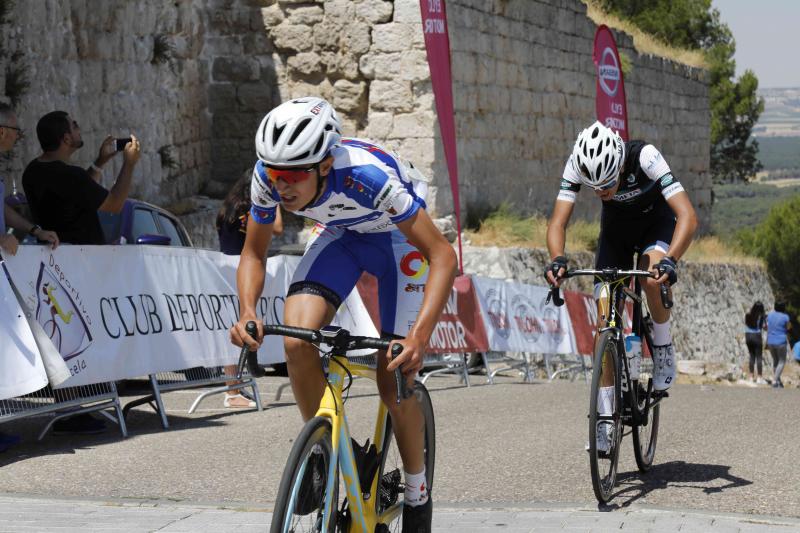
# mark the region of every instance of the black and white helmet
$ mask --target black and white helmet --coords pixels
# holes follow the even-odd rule
[[[332,106],[325,100],[317,97],[305,97],[291,100],[280,105],[269,112],[260,123],[255,138],[257,157],[269,166],[302,166],[320,162],[332,147],[339,143],[341,136],[341,126],[336,113]]]
[[[572,162],[583,183],[595,189],[602,188],[612,182],[618,177],[625,158],[625,145],[619,134],[597,121],[578,135],[572,154]]]

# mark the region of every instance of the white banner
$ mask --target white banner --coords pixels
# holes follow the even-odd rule
[[[545,303],[548,292],[548,287],[529,285],[478,276],[472,276],[488,338],[489,349],[493,351],[539,353],[575,353],[571,324],[566,306],[559,307]]]
[[[0,399],[23,395],[43,388],[48,382],[45,370],[30,328],[9,283],[4,268],[0,268]]]
[[[62,386],[71,386],[136,377],[156,372],[235,363],[238,359],[238,350],[230,344],[228,330],[238,319],[239,313],[235,276],[239,258],[207,250],[152,246],[64,246],[54,251],[47,247],[21,246],[16,256],[5,259],[11,277],[26,303],[63,357],[72,375]],[[268,324],[282,322],[285,294],[300,257],[275,256],[268,259],[266,286],[256,309]],[[377,333],[355,290],[338,311],[336,323],[360,335],[373,335]],[[259,362],[268,363],[283,361],[283,338],[270,336],[259,351]]]

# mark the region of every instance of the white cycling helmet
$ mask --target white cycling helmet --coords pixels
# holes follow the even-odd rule
[[[574,166],[580,175],[584,184],[595,189],[603,188],[614,181],[618,177],[625,158],[625,145],[620,135],[597,121],[578,135],[573,151],[572,156]]]
[[[341,140],[341,126],[336,113],[332,106],[325,100],[317,97],[305,97],[291,100],[276,107],[267,114],[258,127],[255,139],[256,150],[258,158],[268,165],[279,166],[300,166],[318,163],[324,158],[330,149]]]

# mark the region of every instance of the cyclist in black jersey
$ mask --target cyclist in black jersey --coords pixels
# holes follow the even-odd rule
[[[601,226],[595,268],[626,267],[631,264],[635,250],[642,252],[638,267],[658,272],[658,278],[648,278],[643,286],[654,323],[654,389],[664,391],[671,386],[675,378],[674,352],[669,325],[670,312],[661,303],[659,285],[665,282],[672,286],[677,280],[677,263],[689,246],[697,226],[697,218],[688,196],[659,151],[653,145],[640,141],[623,142],[620,135],[596,121],[580,133],[565,167],[559,192],[547,231],[547,243],[552,262],[544,273],[550,284],[558,286],[567,266],[565,254],[566,228],[573,211],[577,194],[583,184],[590,187],[602,201]]]

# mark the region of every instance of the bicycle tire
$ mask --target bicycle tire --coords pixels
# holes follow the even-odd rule
[[[632,430],[634,454],[637,466],[640,472],[645,473],[650,469],[653,463],[657,446],[660,412],[660,404],[657,404],[649,409],[646,425],[634,425]],[[644,410],[647,399],[646,386],[647,379],[640,379],[638,383],[638,391],[639,404],[637,407],[640,413]],[[643,338],[643,347],[645,343],[650,349],[650,353],[652,353],[652,347],[650,341],[651,337],[647,331]],[[641,377],[646,376],[643,373]]]
[[[401,474],[399,478],[392,475],[396,470],[402,473],[402,463],[399,459],[399,454],[396,450],[396,443],[392,426],[391,418],[387,417],[383,448],[380,463],[378,493],[375,498],[376,511],[379,515],[395,503],[394,499],[400,496],[400,487],[404,485]],[[429,494],[431,493],[434,479],[435,457],[435,424],[433,408],[430,396],[425,386],[419,382],[415,382],[414,389],[414,395],[420,403],[425,425],[424,446],[426,478]],[[402,517],[383,529],[385,531],[401,531]],[[387,471],[387,467],[392,469]]]
[[[606,504],[611,498],[616,479],[622,431],[621,411],[622,407],[621,374],[620,361],[614,331],[605,331],[600,334],[596,347],[594,359],[590,397],[589,430],[589,444],[590,468],[593,490],[599,503]],[[600,420],[598,410],[598,393],[603,373],[603,358],[607,354],[613,357],[615,401],[612,416],[611,440],[609,452],[601,456],[597,446],[597,433],[598,423],[608,423]]]
[[[270,533],[284,533],[297,530],[296,524],[309,524],[299,530],[321,532],[322,516],[326,504],[324,495],[327,491],[327,482],[320,504],[308,514],[296,514],[301,495],[295,494],[301,487],[301,475],[308,463],[312,450],[316,445],[320,445],[325,459],[324,467],[327,472],[332,456],[332,433],[330,421],[323,417],[314,417],[305,424],[292,447],[283,472],[277,496],[270,529]],[[334,479],[329,523],[327,533],[334,533],[338,518],[338,467]]]

